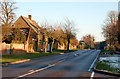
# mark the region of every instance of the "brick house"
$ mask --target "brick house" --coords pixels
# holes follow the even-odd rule
[[[64,43],[55,42],[53,46],[53,49],[63,50],[67,48],[66,47]],[[69,45],[69,49],[76,49],[77,47],[77,45],[71,44]]]
[[[62,42],[62,44],[58,42],[55,42],[53,46],[53,49],[57,49],[64,50],[65,48],[65,46]]]
[[[23,16],[21,16],[17,19],[12,28],[14,30],[16,28],[20,28],[20,29],[22,32],[23,33],[26,35],[26,40],[24,50],[26,50],[28,52],[40,51],[45,48],[47,48],[48,40],[46,36],[45,36],[42,34],[40,32],[41,27],[37,24],[35,20],[32,20],[32,15],[28,15],[28,18]],[[43,40],[42,41],[43,37],[43,36],[46,38]],[[42,43],[40,42],[45,41]]]

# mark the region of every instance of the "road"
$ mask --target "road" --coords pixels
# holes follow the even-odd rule
[[[72,77],[79,78],[79,79],[82,78],[92,79],[96,77],[97,78],[101,77],[105,77],[105,79],[107,79],[108,77],[108,79],[112,77],[112,76],[96,73],[92,71],[93,67],[94,67],[98,56],[100,52],[100,50],[80,50],[82,51],[77,51],[73,52],[60,55],[50,56],[34,59],[30,61],[23,63],[15,64],[3,67],[2,70],[2,74],[3,78],[10,77],[8,78],[14,79],[12,78],[17,79],[25,77],[31,78],[30,77],[38,78],[43,77],[41,78],[50,77],[65,77],[63,78],[69,77],[74,78]]]

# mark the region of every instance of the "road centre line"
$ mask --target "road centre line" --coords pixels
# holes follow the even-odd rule
[[[24,77],[28,75],[33,74],[37,72],[39,72],[47,69],[56,65],[56,63],[53,63],[55,64],[50,64],[47,66],[46,67],[35,70],[28,71],[30,72],[19,76],[13,79],[16,79]],[[65,61],[65,59],[61,60],[57,62],[58,63]]]
[[[13,79],[16,79],[27,76],[28,75],[38,72],[45,70],[56,65],[56,63],[54,64],[50,64],[47,66],[43,68],[35,70],[33,70],[30,72],[23,75],[21,75],[16,78]],[[59,63],[65,61],[63,60],[59,61],[57,62]]]
[[[27,76],[28,75],[41,71],[42,71],[51,67],[55,66],[55,64],[51,64],[53,65],[49,65],[43,68],[32,71],[23,75],[21,75],[16,78],[13,79],[16,79]]]

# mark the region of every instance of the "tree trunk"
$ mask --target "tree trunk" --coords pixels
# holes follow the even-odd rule
[[[45,53],[44,48],[44,35],[42,35],[42,49],[43,53]]]
[[[53,46],[54,42],[54,39],[53,39],[51,44],[50,47],[50,53],[52,53]]]
[[[119,29],[118,35],[117,39],[118,37],[118,42],[120,45],[120,31]],[[119,25],[119,27],[120,27],[120,26]]]
[[[117,36],[118,40],[119,45],[120,43],[120,14],[119,12],[118,21],[118,34]]]
[[[67,49],[68,50],[69,50],[70,38],[68,38]]]

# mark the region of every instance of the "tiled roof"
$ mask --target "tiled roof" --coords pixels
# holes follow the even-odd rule
[[[15,22],[13,27],[11,28],[32,28],[32,30],[34,30],[38,35],[39,33],[39,29],[41,29],[41,27],[33,20],[28,19],[27,17],[21,16],[20,16],[16,22]]]
[[[38,31],[40,27],[34,20],[31,20],[25,17],[21,16],[22,19],[26,22],[28,26],[34,30],[38,35],[39,32]]]

